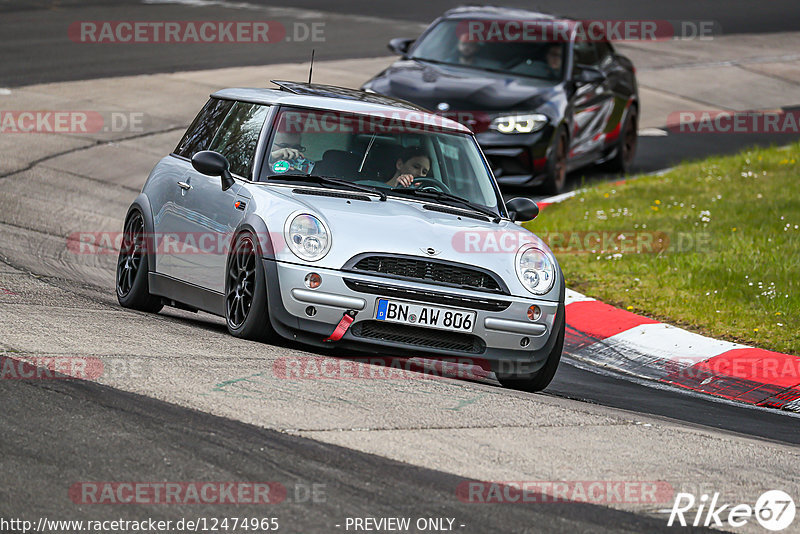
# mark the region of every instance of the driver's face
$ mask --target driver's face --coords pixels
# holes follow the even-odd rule
[[[561,47],[557,46],[553,46],[548,49],[547,54],[547,62],[550,68],[557,71],[561,69],[562,58],[562,54]]]
[[[277,131],[274,141],[274,145],[279,148],[291,148],[300,149],[302,142],[301,134],[297,132]]]
[[[416,156],[409,159],[405,162],[399,159],[397,161],[396,166],[399,175],[409,174],[416,178],[417,177],[426,177],[430,169],[430,160],[425,156]]]

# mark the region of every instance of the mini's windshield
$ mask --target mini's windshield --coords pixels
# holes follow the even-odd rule
[[[533,25],[534,31],[526,31],[522,21],[470,21],[446,20],[438,24],[422,38],[411,55],[412,58],[434,62],[520,75],[554,81],[562,81],[564,70],[564,55],[566,48],[566,39],[551,40],[552,26]],[[506,28],[511,22],[515,22],[512,32]],[[473,31],[476,24],[477,30]]]
[[[498,210],[498,194],[472,135],[446,129],[441,118],[415,111],[399,110],[386,113],[355,114],[332,111],[281,108],[267,149],[261,174],[261,181],[317,176],[334,178],[377,190],[389,195],[407,197],[417,195],[411,190],[448,193],[474,204]]]

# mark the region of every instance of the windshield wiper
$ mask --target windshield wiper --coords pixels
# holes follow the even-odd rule
[[[496,223],[500,221],[501,217],[491,209],[472,202],[462,197],[442,191],[435,191],[411,188],[396,187],[389,190],[398,193],[405,193],[424,198],[428,198],[433,200],[446,201],[467,207],[473,210],[489,217]]]
[[[379,196],[381,201],[387,201],[387,195],[383,192],[377,189],[366,186],[362,186],[348,181],[326,176],[306,173],[304,174],[275,174],[267,176],[267,181],[282,180],[290,181],[294,180],[304,182],[313,181],[322,185],[333,185],[347,188],[354,190]]]

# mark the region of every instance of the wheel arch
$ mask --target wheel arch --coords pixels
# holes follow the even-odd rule
[[[239,224],[233,234],[230,243],[232,247],[239,235],[245,232],[249,232],[255,236],[259,249],[260,257],[271,259],[275,259],[275,249],[273,241],[273,236],[270,232],[266,222],[259,216],[253,213],[249,213]]]
[[[155,233],[154,226],[154,219],[149,199],[145,193],[140,193],[132,203],[127,212],[123,224],[123,229],[134,211],[139,211],[142,215],[145,228],[145,245],[147,253],[146,255],[148,263],[148,272],[156,272],[156,248],[154,240]]]

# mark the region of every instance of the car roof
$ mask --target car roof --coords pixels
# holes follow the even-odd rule
[[[442,14],[443,18],[468,18],[478,16],[487,19],[518,19],[531,20],[566,21],[577,22],[572,18],[518,8],[491,6],[463,6],[451,9]]]
[[[417,123],[435,124],[444,129],[465,133],[471,133],[469,129],[457,122],[442,116],[434,114],[420,107],[401,100],[372,93],[329,85],[279,81],[275,83],[283,89],[255,88],[226,88],[213,93],[210,97],[230,100],[234,100],[266,105],[279,105],[372,115],[395,116]]]

